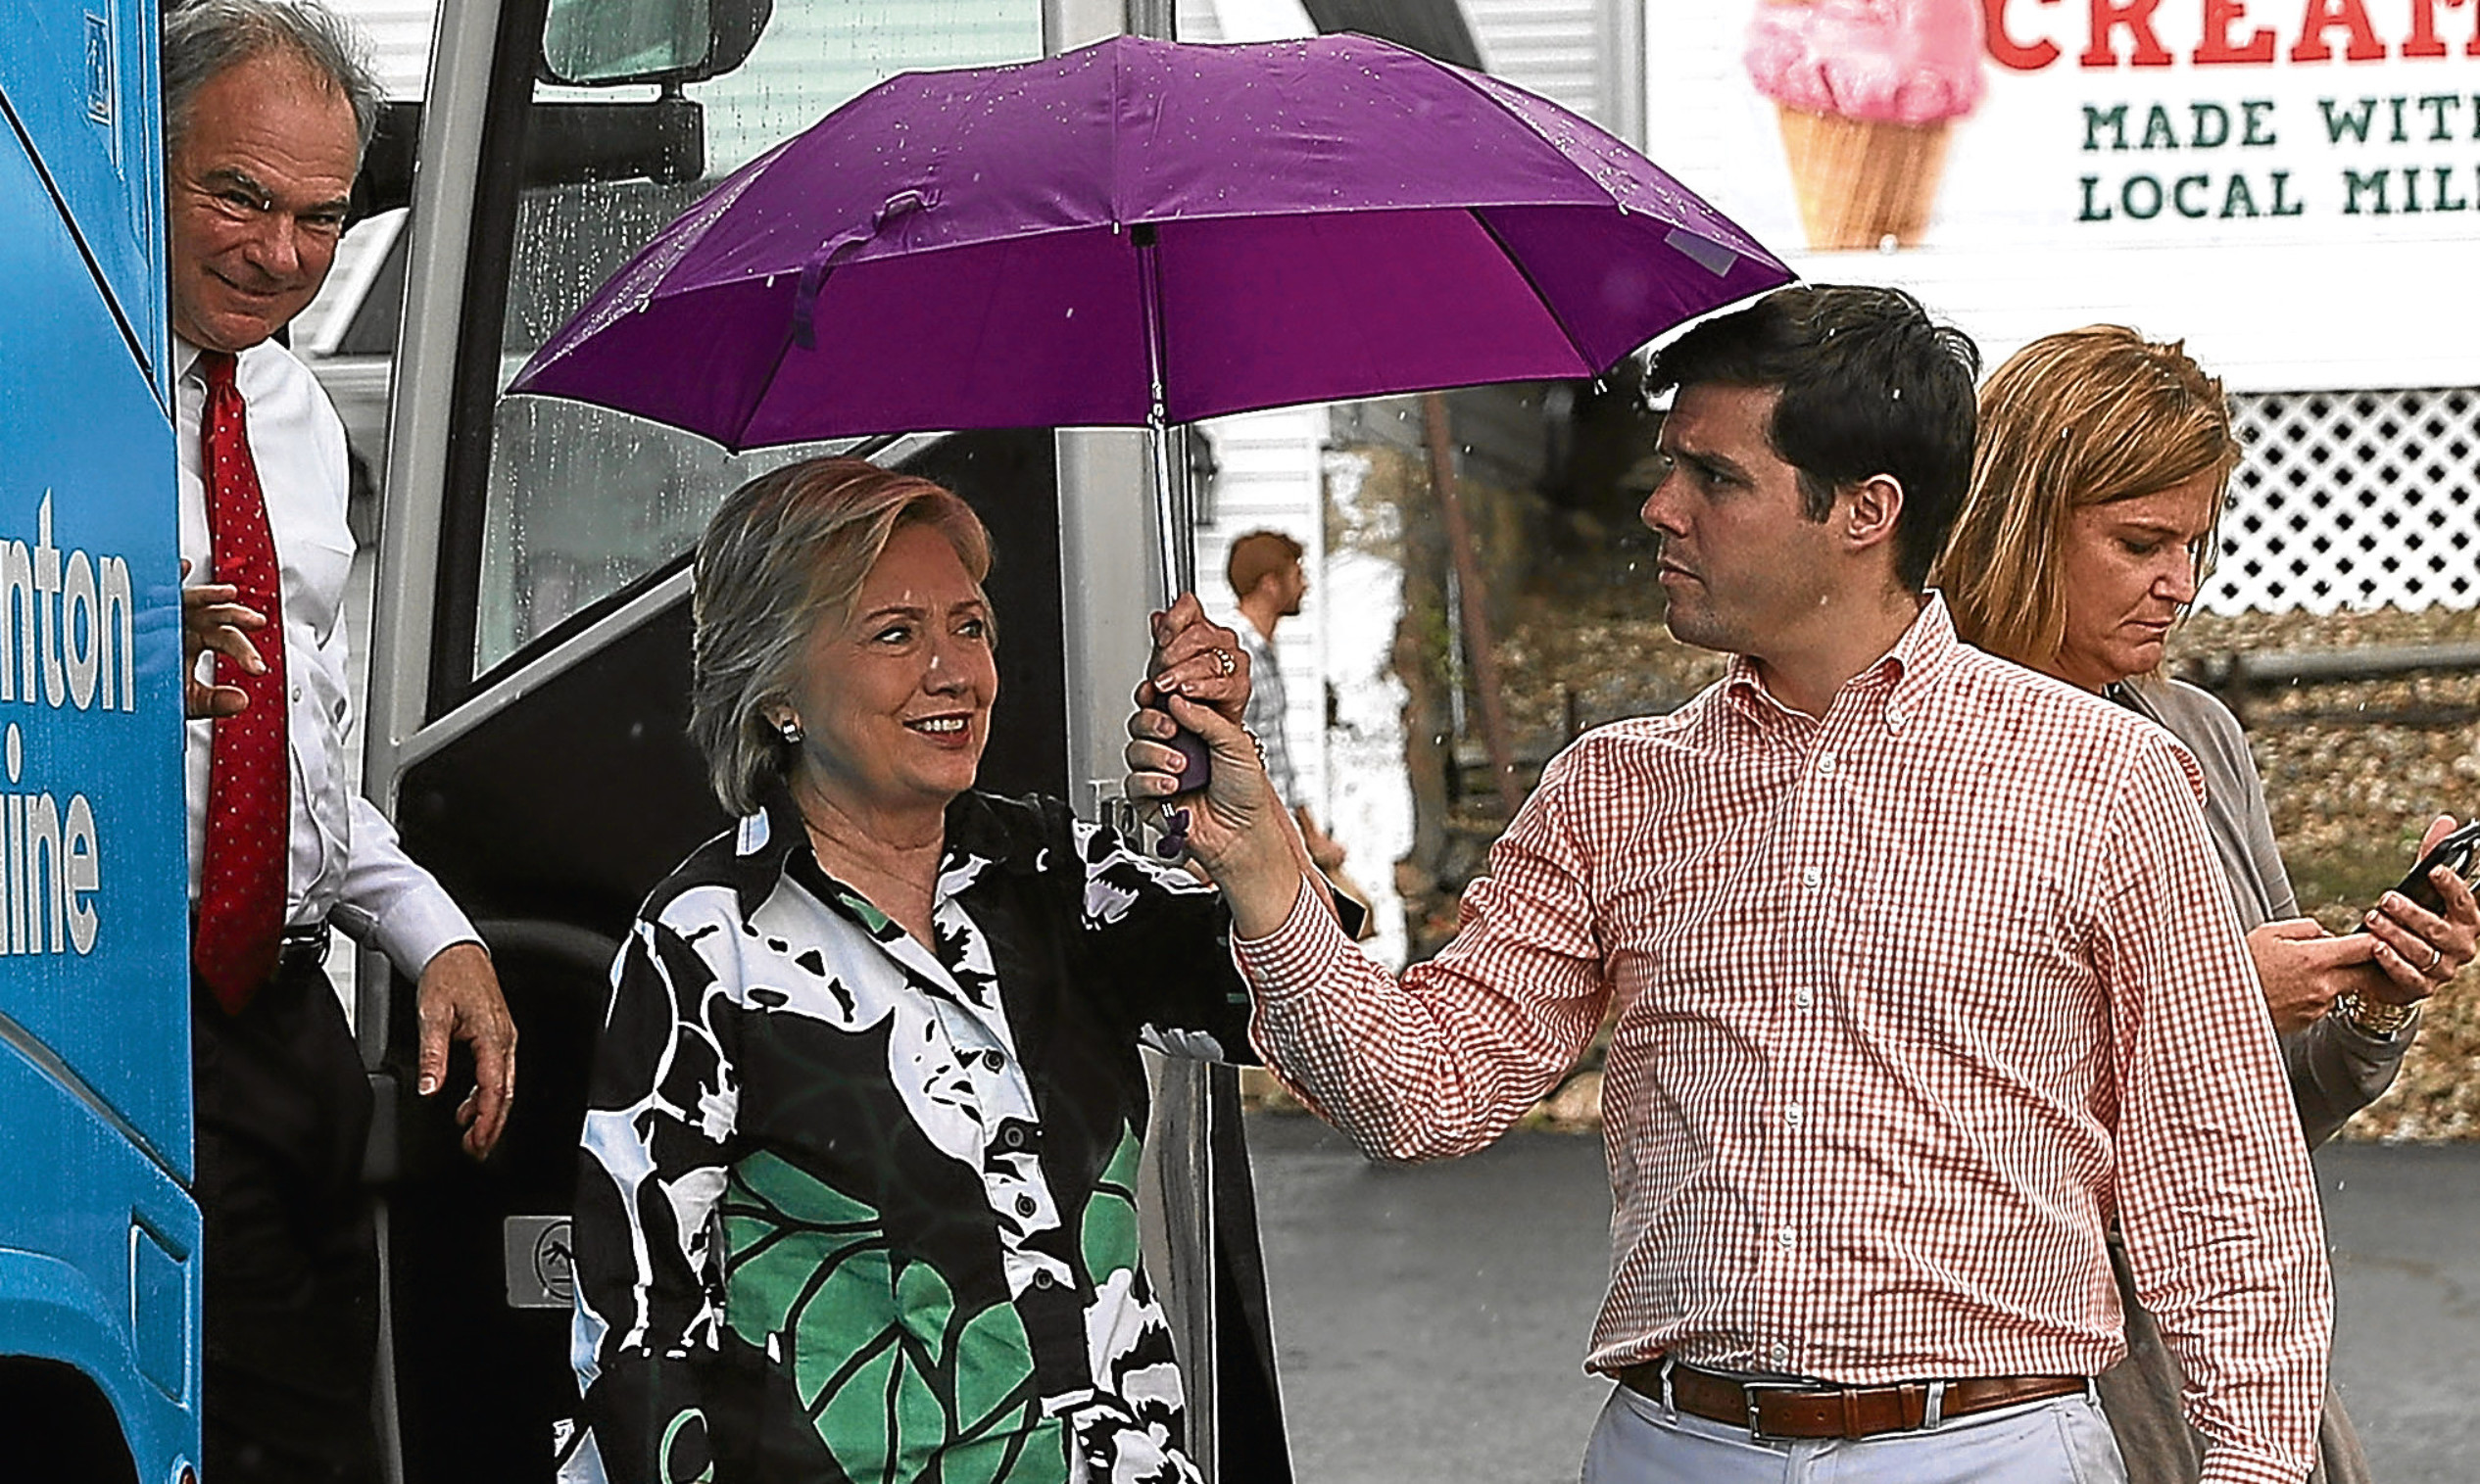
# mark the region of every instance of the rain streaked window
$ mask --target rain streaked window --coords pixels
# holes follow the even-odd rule
[[[694,104],[704,167],[694,179],[661,181],[661,151],[637,145],[651,168],[570,168],[579,183],[529,187],[520,199],[502,339],[502,384],[640,245],[725,175],[872,84],[904,71],[1026,60],[1041,55],[1040,0],[777,0],[744,62],[711,79],[581,87],[536,82],[529,154],[553,144],[582,160],[645,127],[651,108]],[[818,449],[771,450],[734,457],[697,437],[600,408],[536,398],[502,399],[495,413],[473,672],[489,670],[565,617],[685,551],[723,494],[750,475]],[[559,0],[552,8],[547,44],[573,75],[621,76],[630,58],[671,65],[705,49],[695,33],[725,7],[703,0]],[[612,108],[608,128],[592,112]]]

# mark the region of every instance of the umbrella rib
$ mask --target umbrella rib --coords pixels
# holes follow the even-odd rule
[[[1671,218],[1657,213],[1647,213],[1641,208],[1621,208],[1652,216],[1676,228],[1686,230],[1715,241],[1740,255],[1771,259],[1773,255],[1700,196],[1681,187],[1695,205],[1703,208],[1707,215],[1717,220],[1696,224]],[[1442,70],[1452,74],[1458,83],[1532,135],[1556,150],[1559,146],[1541,127],[1485,87],[1480,85],[1465,69],[1448,64],[1437,64]],[[1739,234],[1745,244],[1715,236],[1714,229],[1717,224]],[[1617,206],[1618,196],[1607,187],[1595,182],[1597,188]],[[1630,153],[1642,157],[1643,152],[1627,145],[1625,140],[1618,142]],[[1579,122],[1597,128],[1590,120],[1579,119]],[[1647,158],[1645,164],[1654,164]]]
[[[1123,47],[1115,46],[1110,49],[1111,84],[1109,91],[1109,115],[1106,132],[1109,176],[1107,207],[1115,232],[1123,227],[1122,215],[1124,188],[1120,166],[1120,129],[1124,98],[1123,91],[1125,80],[1122,69]]]
[[[733,430],[732,440],[727,446],[736,453],[746,452],[748,432],[775,382],[795,342],[789,314],[778,348],[763,376],[757,383],[758,391]],[[835,274],[831,267],[820,278],[819,297],[823,298],[827,283]]]
[[[1438,64],[1439,69],[1451,74],[1459,84],[1483,100],[1487,106],[1506,117],[1531,135],[1557,150],[1557,144],[1531,120],[1509,106],[1489,89],[1479,85],[1463,68],[1448,64]],[[1595,181],[1597,187],[1616,204],[1616,196]]]
[[[1484,215],[1483,208],[1469,207],[1464,211],[1489,238],[1509,265],[1522,277],[1536,303],[1551,319],[1579,360],[1589,368],[1586,374],[1595,375],[1606,369],[1579,340],[1575,331],[1522,259],[1517,255]]]

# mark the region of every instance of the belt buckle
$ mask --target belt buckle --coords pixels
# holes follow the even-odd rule
[[[1795,1394],[1805,1392],[1818,1392],[1820,1388],[1798,1382],[1744,1381],[1740,1383],[1744,1403],[1746,1422],[1752,1441],[1762,1441],[1768,1438],[1760,1423],[1760,1412],[1763,1395],[1767,1393]]]
[[[331,924],[322,923],[287,927],[278,939],[278,960],[280,965],[288,966],[308,960],[323,961],[330,943]]]

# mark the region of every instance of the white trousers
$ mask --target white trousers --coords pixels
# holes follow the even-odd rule
[[[1933,1429],[1884,1434],[1861,1440],[1753,1440],[1747,1430],[1666,1409],[1623,1385],[1614,1389],[1590,1439],[1582,1469],[1582,1484],[2126,1484],[2127,1474],[2109,1425],[2089,1394],[2032,1403],[1950,1420]]]

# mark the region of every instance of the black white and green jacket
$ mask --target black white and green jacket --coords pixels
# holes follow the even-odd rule
[[[1245,1057],[1246,993],[1228,956],[1228,918],[1215,891],[1075,818],[1058,802],[965,793],[948,808],[932,952],[821,869],[787,798],[697,851],[648,898],[614,972],[614,995],[589,1087],[574,1226],[576,1299],[573,1349],[588,1431],[566,1472],[625,1484],[686,1484],[701,1478],[870,1484],[1176,1484],[1198,1477],[1182,1448],[1183,1395],[1165,1322],[1140,1268],[1134,1190],[1147,1095],[1139,1043],[1183,1055]]]

